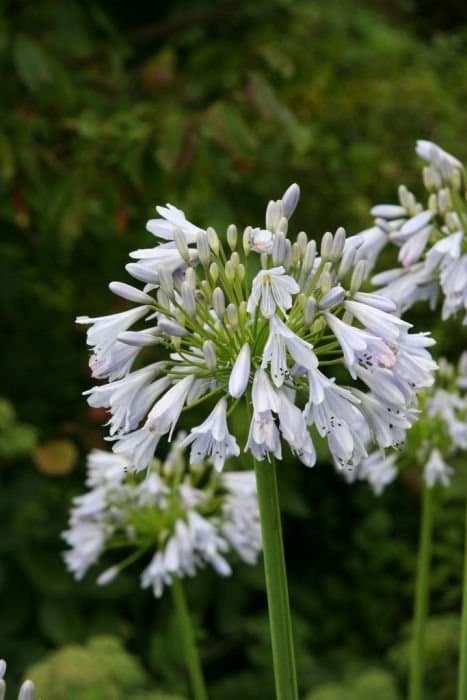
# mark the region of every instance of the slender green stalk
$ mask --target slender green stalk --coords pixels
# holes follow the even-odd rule
[[[200,659],[197,647],[191,619],[189,613],[183,585],[180,579],[174,578],[171,587],[174,605],[178,620],[179,629],[184,649],[186,662],[190,678],[193,697],[194,700],[207,700],[208,698]]]
[[[431,560],[433,517],[433,489],[424,484],[420,525],[420,535],[415,596],[413,630],[409,685],[409,700],[423,700],[423,693],[425,662],[424,654],[425,650],[425,636],[429,597],[429,577]]]
[[[255,468],[262,534],[264,565],[268,603],[276,695],[277,700],[298,700],[298,693],[291,621],[282,534],[280,510],[276,471],[276,465],[267,461],[255,462]]]
[[[465,515],[465,540],[463,584],[462,611],[459,656],[459,673],[458,700],[467,700],[467,498],[466,496]]]

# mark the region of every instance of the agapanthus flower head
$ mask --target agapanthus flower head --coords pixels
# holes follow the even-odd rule
[[[77,322],[90,324],[87,341],[92,348],[91,369],[96,378],[108,377],[108,383],[87,391],[89,404],[109,409],[109,439],[114,441],[114,451],[140,471],[147,467],[162,436],[171,436],[182,413],[196,404],[198,425],[193,426],[185,443],[191,445],[190,460],[193,464],[209,457],[219,471],[228,457],[236,457],[243,447],[257,459],[282,458],[284,442],[308,467],[316,462],[312,434],[326,436],[334,462],[341,468],[349,468],[366,456],[365,439],[379,441],[384,431],[376,430],[361,397],[370,397],[382,416],[398,412],[400,432],[413,423],[418,388],[430,385],[435,365],[428,351],[426,336],[410,333],[410,324],[397,318],[395,305],[382,295],[359,291],[368,267],[361,254],[361,245],[352,245],[342,228],[323,236],[320,247],[302,231],[293,243],[288,237],[289,219],[299,200],[299,186],[291,185],[281,199],[267,204],[265,228],[247,226],[241,236],[234,224],[228,227],[224,242],[213,228],[192,225],[181,211],[169,205],[157,208],[160,218],[149,221],[147,229],[162,242],[130,254],[135,261],[126,268],[135,279],[146,283],[143,289],[112,281],[110,290],[135,305],[131,310],[95,319],[80,317]],[[230,434],[229,419],[233,410],[244,410],[250,424],[248,437]],[[388,447],[387,430],[381,447]]]
[[[454,471],[449,462],[461,452],[467,450],[467,384],[465,380],[467,373],[467,353],[463,353],[456,367],[444,359],[440,360],[435,384],[425,390],[421,396],[419,417],[416,425],[406,433],[406,444],[403,452],[388,454],[380,449],[374,450],[358,467],[352,476],[369,482],[375,493],[379,495],[390,482],[394,480],[399,472],[406,468],[417,466],[422,470],[425,482],[430,488],[438,484],[448,486]],[[392,415],[391,431],[397,430],[400,420],[400,416]],[[375,411],[374,420],[379,420]]]
[[[112,452],[93,450],[88,459],[87,492],[74,498],[68,530],[62,534],[69,547],[64,556],[68,569],[80,580],[91,566],[98,564],[103,556],[123,552],[118,560],[100,572],[96,582],[102,586],[113,580],[124,567],[138,559],[145,559],[145,565],[141,575],[141,587],[152,589],[158,598],[173,579],[194,576],[199,569],[211,567],[222,576],[230,575],[232,555],[249,564],[255,564],[261,548],[261,538],[254,472],[246,471],[221,474],[205,463],[197,465],[196,469],[187,470],[183,450],[183,436],[179,436],[164,463],[154,458],[145,473],[135,472],[129,462]]]
[[[399,203],[378,205],[372,208],[371,212],[375,218],[375,227],[357,235],[362,239],[358,251],[369,246],[378,247],[372,262],[386,244],[393,243],[399,248],[398,259],[400,267],[376,275],[372,282],[381,287],[380,293],[391,298],[402,312],[418,301],[429,301],[434,309],[441,293],[443,319],[467,311],[467,179],[465,169],[460,161],[433,143],[422,140],[417,142],[416,152],[426,163],[423,172],[424,185],[427,191],[427,199],[423,204],[403,185],[399,187]]]

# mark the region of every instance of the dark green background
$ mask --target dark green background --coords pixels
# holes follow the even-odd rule
[[[160,603],[139,589],[136,569],[106,589],[97,589],[91,577],[75,585],[61,561],[59,532],[64,528],[71,496],[83,489],[85,455],[90,446],[103,445],[102,415],[89,410],[80,393],[90,386],[84,332],[73,324],[79,313],[100,314],[119,309],[119,303],[106,290],[107,281],[121,278],[128,251],[150,242],[143,226],[156,203],[173,202],[200,226],[262,223],[266,200],[279,197],[291,181],[299,182],[303,197],[291,227],[317,237],[343,224],[351,234],[370,224],[368,210],[373,202],[394,201],[397,185],[403,181],[421,195],[420,164],[413,153],[416,138],[430,138],[467,161],[467,14],[464,3],[275,0],[155,3],[46,1],[1,3],[0,38],[0,166],[1,394],[12,404],[0,406],[1,487],[0,492],[0,654],[8,659],[10,680],[52,650],[99,633],[116,635],[144,664],[152,685],[183,693],[184,684],[168,595]],[[371,666],[387,666],[403,688],[406,652],[389,650],[401,641],[410,616],[417,533],[420,476],[410,472],[377,500],[363,484],[347,487],[326,462],[311,471],[287,458],[279,467],[302,693],[322,683],[350,677]],[[207,674],[214,698],[270,698],[272,683],[261,569],[239,568],[232,579],[223,581],[206,572],[189,585],[190,598],[197,615]],[[462,497],[456,483],[444,500],[437,522],[436,568],[432,606],[436,615],[455,615],[459,612],[462,553]],[[50,475],[38,466],[34,444],[65,438],[78,448],[80,457],[69,475]],[[432,668],[431,697],[449,700],[455,671],[455,632],[449,632]],[[420,308],[413,316],[421,329],[434,328],[442,351],[453,357],[466,345],[455,323],[433,327],[433,315]]]

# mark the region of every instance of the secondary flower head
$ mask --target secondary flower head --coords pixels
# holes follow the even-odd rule
[[[421,398],[421,411],[417,423],[407,433],[407,441],[404,451],[387,455],[381,449],[373,451],[358,467],[351,477],[367,480],[377,495],[405,468],[417,466],[421,469],[427,486],[431,488],[437,484],[448,486],[454,471],[449,463],[460,452],[467,450],[467,396],[465,391],[467,370],[467,353],[463,353],[457,367],[442,359],[435,384],[424,392]],[[398,430],[402,416],[392,414],[391,431]],[[375,421],[380,420],[375,412]]]
[[[434,309],[441,292],[443,319],[467,311],[467,179],[465,170],[461,162],[435,144],[422,140],[417,142],[416,152],[426,163],[422,174],[427,194],[427,201],[421,204],[403,184],[399,189],[399,204],[384,204],[373,207],[371,212],[375,218],[375,226],[373,230],[378,232],[378,253],[387,243],[394,243],[399,249],[398,259],[400,267],[376,275],[372,281],[381,288],[380,292],[395,301],[401,313],[418,301],[429,301]],[[369,244],[369,233],[362,231],[360,249]]]
[[[78,580],[106,554],[114,553],[116,545],[126,556],[102,570],[97,579],[98,584],[105,585],[114,579],[122,569],[137,559],[146,560],[140,579],[142,588],[151,588],[158,598],[166,585],[170,585],[174,577],[194,576],[199,569],[210,566],[222,576],[230,574],[232,553],[248,564],[255,564],[261,548],[261,539],[254,473],[248,471],[219,474],[205,463],[188,472],[183,458],[182,438],[178,438],[165,462],[152,460],[146,475],[135,473],[130,463],[110,452],[93,450],[88,457],[88,491],[74,499],[68,530],[62,534],[69,547],[64,556],[69,569]]]
[[[302,231],[293,243],[288,237],[289,219],[299,200],[299,186],[291,185],[281,199],[267,204],[266,228],[247,226],[241,236],[234,225],[228,226],[224,243],[213,228],[192,225],[181,211],[171,206],[157,208],[160,218],[149,221],[147,229],[164,242],[130,253],[134,261],[126,269],[137,280],[145,282],[143,289],[125,283],[111,282],[110,290],[135,306],[131,310],[95,319],[80,317],[77,322],[91,324],[87,339],[92,348],[91,368],[94,376],[110,381],[87,392],[89,404],[109,409],[109,439],[114,440],[114,451],[138,470],[146,469],[162,436],[171,436],[183,411],[196,405],[198,419],[185,442],[191,446],[190,461],[194,464],[208,457],[219,469],[243,447],[258,459],[281,457],[284,442],[308,467],[315,463],[314,435],[326,436],[334,462],[341,468],[350,468],[366,456],[365,443],[373,439],[386,448],[390,431],[379,429],[384,416],[397,411],[404,420],[399,422],[396,445],[414,419],[418,388],[430,385],[435,366],[426,347],[431,343],[424,335],[410,333],[410,325],[396,317],[394,304],[384,296],[359,291],[367,270],[360,243],[353,245],[342,228],[323,236],[320,247]],[[229,425],[232,412],[246,409],[250,425],[248,435],[231,435]],[[378,408],[380,418],[378,430],[368,416],[366,397]]]

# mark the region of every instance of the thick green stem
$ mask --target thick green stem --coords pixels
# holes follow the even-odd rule
[[[426,626],[429,597],[429,577],[431,560],[433,517],[433,490],[424,484],[420,528],[420,536],[415,597],[412,644],[410,670],[409,689],[409,700],[423,700],[423,693],[425,660],[424,655]]]
[[[298,693],[291,621],[282,534],[279,499],[275,464],[263,461],[255,463],[255,468],[262,534],[264,565],[268,603],[276,695],[277,700],[298,700]]]
[[[459,673],[458,700],[467,700],[467,498],[466,496],[465,507],[464,562],[463,584],[461,628],[459,654]]]
[[[201,663],[197,647],[195,637],[182,582],[174,577],[171,587],[174,605],[176,611],[181,639],[184,648],[186,664],[188,669],[192,690],[194,700],[208,700]]]

